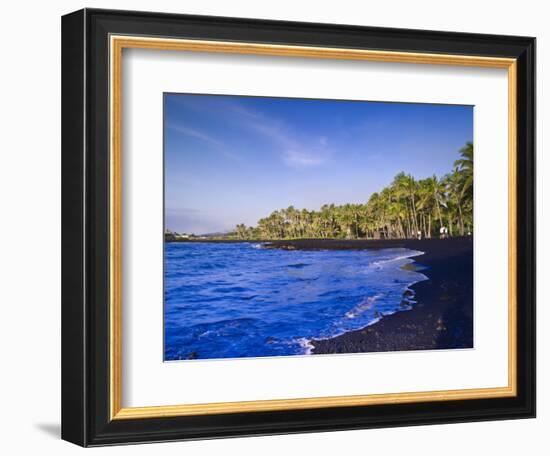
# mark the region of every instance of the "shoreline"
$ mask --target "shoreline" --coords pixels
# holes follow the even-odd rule
[[[473,236],[455,236],[443,240],[435,238],[418,240],[414,239],[333,239],[326,238],[265,240],[265,239],[197,239],[165,239],[164,243],[227,243],[232,244],[237,243],[262,244],[263,248],[270,249],[297,250],[313,251],[320,250],[363,250],[370,249],[403,248],[424,251],[423,246],[432,251],[434,245],[442,242],[454,244],[458,241],[472,240]]]
[[[473,348],[473,239],[469,237],[458,238],[415,240],[395,240],[373,241],[377,244],[363,243],[362,248],[381,248],[402,247],[425,252],[413,258],[414,263],[423,267],[422,272],[428,279],[411,284],[408,288],[414,292],[412,308],[408,310],[399,310],[381,319],[358,330],[350,331],[328,339],[313,339],[309,342],[313,347],[311,354],[331,354],[423,350],[462,348]],[[362,246],[355,245],[356,250]]]
[[[443,247],[453,247],[468,242],[472,243],[472,236],[457,237],[459,236],[445,239],[439,239],[435,238],[418,240],[416,239],[303,239],[255,241],[263,244],[264,248],[291,250],[360,250],[373,249],[396,248],[405,248],[424,252],[424,255],[429,254],[429,256],[438,255],[434,250],[434,246]],[[239,242],[249,242],[247,241],[236,241]]]

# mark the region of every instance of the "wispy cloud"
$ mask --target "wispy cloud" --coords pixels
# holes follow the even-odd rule
[[[240,118],[241,123],[244,127],[252,130],[273,142],[275,146],[281,151],[281,160],[288,166],[294,168],[304,168],[322,165],[330,159],[331,154],[328,148],[328,139],[324,136],[309,138],[299,138],[292,128],[282,121],[259,112],[248,109],[237,103],[232,103],[230,108],[234,115],[233,120]]]
[[[215,103],[196,97],[182,97],[178,99],[179,103],[189,109],[216,117],[222,112],[226,115],[227,121],[236,126],[262,136],[270,142],[275,149],[279,151],[281,161],[287,166],[293,168],[305,168],[321,166],[330,160],[331,155],[328,138],[324,136],[310,137],[301,137],[287,122],[273,116],[269,116],[262,112],[251,109],[233,98],[220,96]],[[220,141],[204,132],[176,125],[170,127],[181,133],[204,141],[224,151],[227,156],[232,155]],[[230,158],[238,158],[234,156]]]
[[[181,134],[198,139],[202,140],[208,143],[218,146],[223,146],[222,142],[203,132],[196,129],[189,128],[184,126],[174,125],[169,125],[168,128]]]
[[[229,151],[227,147],[223,142],[218,140],[212,136],[197,129],[191,128],[184,126],[170,124],[168,128],[176,132],[186,136],[198,139],[212,146],[220,153],[228,158],[235,160],[240,160],[241,157]]]
[[[308,151],[286,150],[283,155],[283,159],[286,165],[296,168],[316,166],[322,165],[324,163],[328,160],[328,154],[323,154],[318,151],[314,153]]]

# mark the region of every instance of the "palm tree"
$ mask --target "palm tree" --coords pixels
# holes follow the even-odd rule
[[[247,227],[243,224],[237,225],[234,235],[241,239],[277,239],[307,237],[317,238],[362,237],[372,238],[381,235],[386,238],[408,238],[415,237],[418,231],[423,232],[425,237],[431,237],[434,230],[433,221],[437,220],[440,228],[447,225],[451,236],[456,232],[462,235],[473,227],[473,143],[467,143],[460,151],[460,158],[455,161],[453,171],[440,179],[435,175],[417,181],[412,175],[401,172],[396,175],[390,185],[377,192],[373,193],[365,204],[347,204],[339,206],[332,204],[325,204],[317,211],[300,210],[292,206],[279,210],[273,211],[270,215],[259,220],[256,227]]]
[[[424,233],[424,237],[429,238],[431,237],[431,225],[432,213],[434,212],[435,204],[432,188],[433,183],[430,177],[419,181],[418,182],[418,208],[420,215],[421,225]]]
[[[431,219],[433,214],[438,220],[440,229],[443,225],[442,207],[445,203],[446,193],[444,182],[434,175],[421,181],[420,182],[420,196],[422,208],[427,210],[428,222],[429,227],[426,236],[431,238]]]
[[[248,234],[247,228],[245,224],[241,223],[236,226],[236,230],[238,237],[242,239],[246,239]]]
[[[456,219],[458,230],[460,235],[464,235],[464,220],[462,206],[462,196],[463,180],[459,170],[456,167],[452,172],[446,175],[444,181],[447,189],[447,193],[449,201],[448,207],[449,227],[450,233],[452,236],[453,223]]]
[[[401,172],[396,175],[392,184],[391,185],[395,190],[397,195],[407,199],[408,209],[409,209],[410,227],[410,231],[415,234],[418,230],[418,224],[416,202],[415,194],[417,193],[418,187],[414,177],[409,174],[405,174],[404,172]]]
[[[462,186],[461,192],[463,196],[469,192],[473,193],[473,170],[474,172],[473,155],[474,151],[472,142],[468,142],[465,146],[460,149],[461,158],[456,160],[454,163],[455,168],[457,168],[459,173],[461,174]]]

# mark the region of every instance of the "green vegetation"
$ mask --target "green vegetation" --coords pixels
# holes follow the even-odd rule
[[[237,225],[234,233],[227,234],[227,238],[246,240],[259,240],[310,238],[338,238],[342,239],[375,238],[415,238],[420,231],[423,238],[430,238],[439,235],[441,227],[446,227],[450,236],[465,235],[473,230],[473,143],[467,143],[460,151],[460,159],[456,160],[453,171],[439,179],[436,175],[425,179],[417,180],[409,174],[402,172],[396,175],[392,183],[379,192],[373,194],[365,204],[347,204],[339,206],[332,204],[323,205],[319,211],[309,211],[305,209],[297,209],[292,206],[272,212],[269,216],[260,219],[255,227],[248,227],[243,224]]]

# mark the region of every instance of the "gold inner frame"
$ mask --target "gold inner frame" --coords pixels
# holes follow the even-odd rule
[[[516,332],[517,302],[516,278],[517,256],[516,240],[517,236],[517,221],[516,217],[517,147],[516,135],[517,121],[517,59],[461,55],[452,55],[365,50],[283,45],[142,37],[111,35],[110,41],[110,249],[110,419],[152,418],[214,414],[353,406],[473,399],[511,397],[517,395],[517,336]],[[504,387],[362,395],[286,399],[142,407],[122,407],[122,338],[121,334],[122,324],[122,150],[121,139],[122,51],[127,48],[149,49],[167,51],[186,51],[295,57],[325,59],[354,60],[495,68],[507,69],[508,75],[508,250],[508,385]]]

